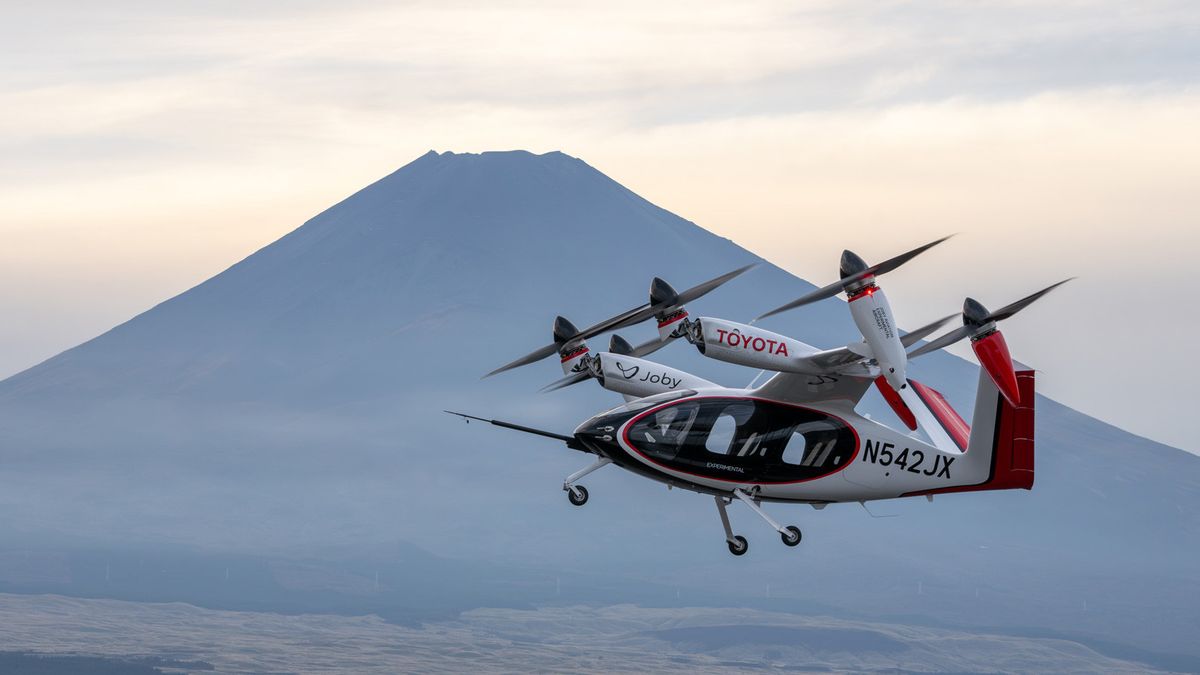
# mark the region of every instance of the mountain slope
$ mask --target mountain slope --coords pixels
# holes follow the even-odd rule
[[[48,532],[126,542],[175,542],[238,551],[299,551],[331,546],[351,549],[399,539],[417,541],[441,554],[584,569],[623,569],[631,578],[701,588],[718,580],[728,592],[803,598],[866,613],[918,614],[953,622],[1061,627],[1169,648],[1200,623],[1194,558],[1200,533],[1200,460],[1125,433],[1043,398],[1039,403],[1038,477],[1035,491],[955,496],[871,505],[875,518],[856,506],[779,509],[781,518],[806,528],[801,550],[785,550],[757,519],[735,511],[736,526],[755,544],[751,557],[733,561],[724,550],[710,499],[678,493],[613,470],[588,479],[594,500],[584,509],[570,509],[557,486],[585,460],[551,443],[449,419],[440,410],[463,409],[566,431],[616,398],[589,383],[548,396],[534,392],[559,374],[550,361],[482,381],[479,375],[547,341],[554,314],[562,313],[583,325],[644,302],[650,276],[661,275],[681,288],[757,259],[753,254],[647,202],[578,159],[558,153],[430,153],[321,213],[295,231],[211,279],[96,338],[0,383],[0,456],[7,486],[0,494],[0,536],[25,537]],[[695,313],[745,320],[812,287],[766,263],[692,307]],[[770,326],[819,346],[835,346],[857,338],[844,304],[829,300],[779,318]],[[971,405],[975,368],[955,357],[937,353],[914,363],[914,375],[942,389],[960,408]],[[659,352],[662,361],[726,383],[743,385],[754,373],[709,362],[681,343]],[[626,331],[632,342],[650,337],[652,326]]]

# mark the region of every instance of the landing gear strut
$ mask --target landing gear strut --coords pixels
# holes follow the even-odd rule
[[[565,479],[563,485],[563,490],[567,492],[568,499],[570,503],[576,506],[583,506],[588,501],[589,495],[587,489],[581,485],[573,485],[576,481],[590,473],[611,463],[613,461],[606,457],[600,457],[592,464],[572,474]]]
[[[744,503],[767,522],[774,529],[778,532],[784,544],[790,547],[798,546],[802,539],[802,532],[797,526],[782,526],[770,517],[759,505],[760,500],[741,489],[734,489],[733,495]],[[732,503],[732,498],[716,496],[715,500],[725,533],[727,544],[731,553],[737,556],[744,555],[748,550],[748,542],[743,536],[733,534],[725,505]]]
[[[740,535],[735,535],[732,531],[726,508],[726,505],[732,501],[727,498],[716,496],[714,498],[725,533],[727,543],[730,553],[736,556],[744,555],[748,550],[748,542],[746,538]]]

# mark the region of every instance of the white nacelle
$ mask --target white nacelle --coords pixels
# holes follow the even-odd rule
[[[879,365],[882,374],[893,389],[899,391],[907,386],[906,373],[907,357],[899,336],[888,300],[882,290],[873,286],[852,296],[849,303],[853,319]]]
[[[584,357],[591,353],[585,342],[581,340],[576,343],[567,345],[559,352],[561,365],[564,375],[568,375],[579,371],[585,367],[582,361]]]
[[[606,389],[638,398],[671,391],[713,387],[717,385],[709,381],[682,371],[639,358],[603,352],[596,355],[600,365],[600,374],[597,380]]]
[[[697,320],[703,342],[696,345],[704,355],[715,359],[749,367],[774,371],[787,372],[795,371],[797,358],[814,352],[812,347],[789,337],[748,325],[721,319],[703,317]]]
[[[684,307],[680,306],[671,309],[663,316],[657,319],[660,339],[665,341],[674,337],[681,337],[688,314]]]

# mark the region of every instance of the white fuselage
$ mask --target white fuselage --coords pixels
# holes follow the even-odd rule
[[[619,465],[673,486],[718,494],[740,489],[771,501],[834,502],[882,499],[985,482],[989,474],[988,453],[980,451],[971,456],[951,449],[943,449],[860,416],[849,404],[816,404],[798,405],[758,397],[757,390],[713,388],[640,409],[637,401],[587,421],[575,433],[586,442],[591,438],[608,439],[594,447]],[[725,406],[729,409],[752,405],[784,415],[795,414],[801,425],[785,418],[780,423],[792,437],[781,442],[800,445],[789,464],[786,449],[773,448],[773,459],[763,446],[761,459],[755,452],[754,433],[743,433],[730,444],[723,437],[714,443],[719,423],[711,423],[712,413],[701,410],[700,417],[708,416],[710,428],[693,427],[682,432],[701,435],[680,443],[678,455],[664,454],[651,442],[669,427],[646,423],[673,407],[681,411],[672,418],[677,425],[688,406]],[[820,441],[819,432],[840,428],[841,437],[829,436],[829,442]],[[805,448],[805,438],[798,437],[804,427],[818,431],[818,436],[808,436],[810,448]],[[819,469],[801,466],[812,459],[824,467]],[[755,462],[773,462],[774,469],[766,469]],[[763,439],[773,430],[765,429]]]

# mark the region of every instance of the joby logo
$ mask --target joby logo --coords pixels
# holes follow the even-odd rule
[[[614,363],[625,379],[633,379],[639,373],[639,366],[635,365],[627,368],[618,361]]]

